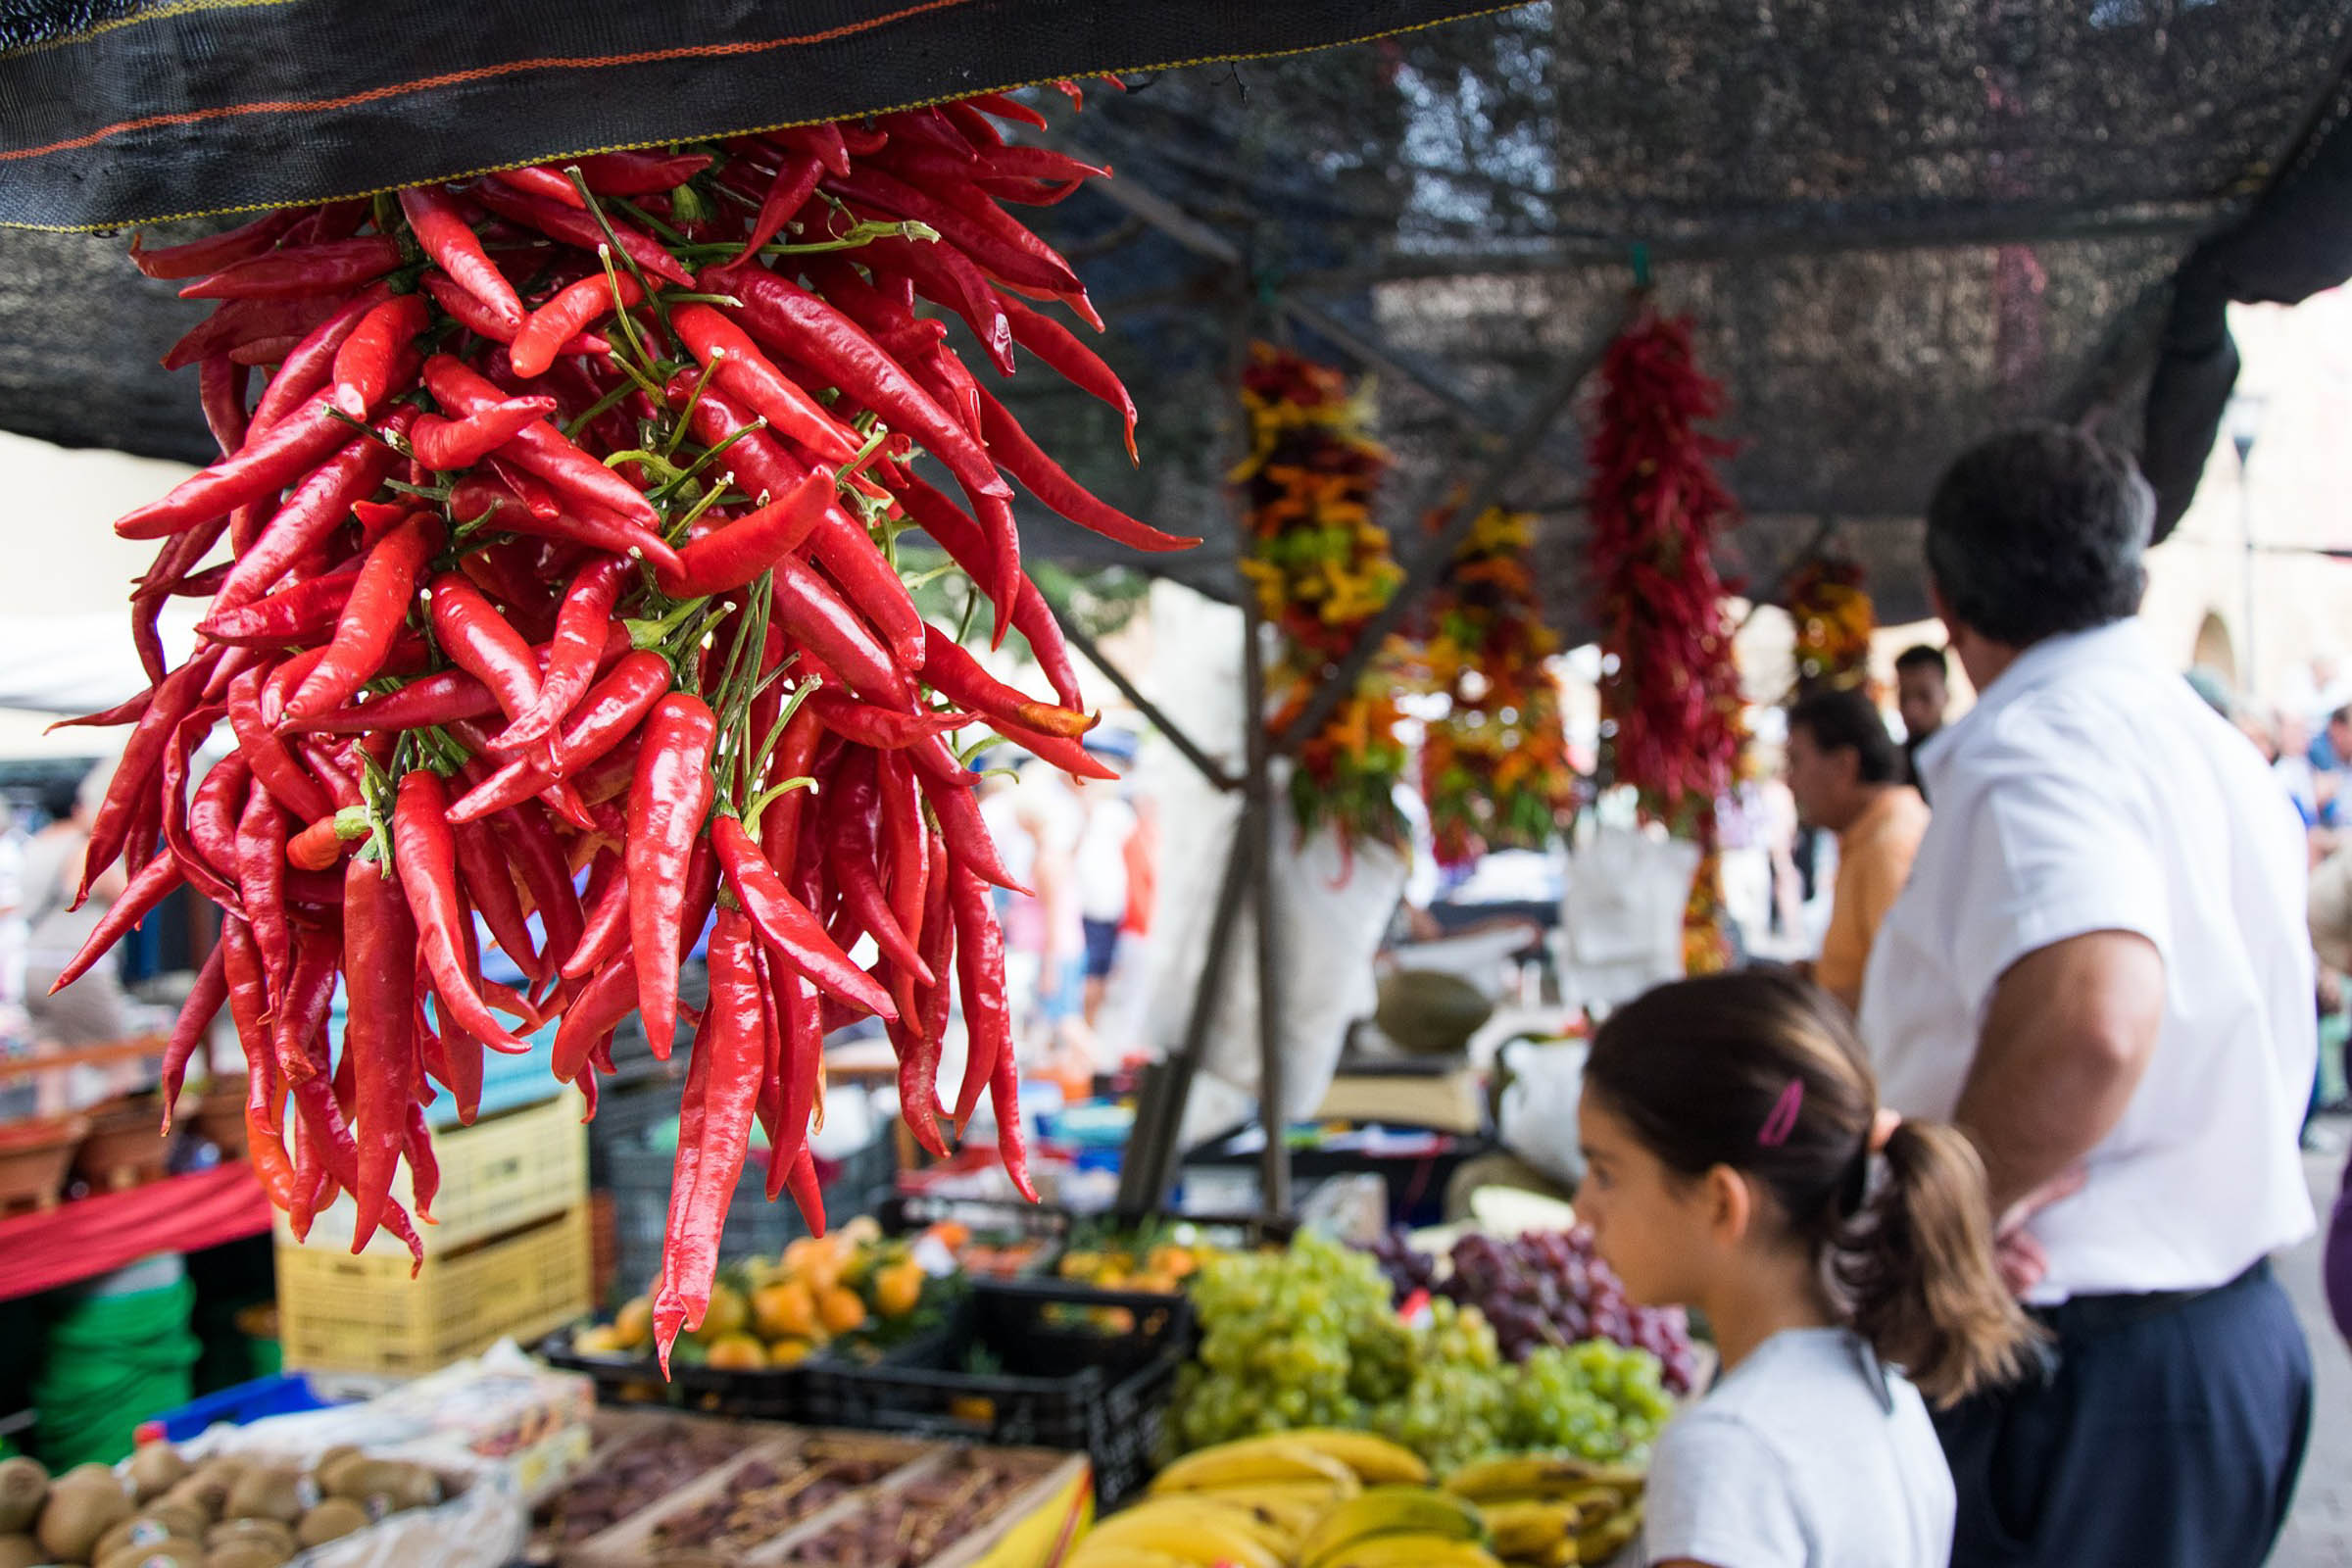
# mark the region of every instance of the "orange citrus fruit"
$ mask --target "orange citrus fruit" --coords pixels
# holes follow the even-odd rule
[[[913,1310],[919,1299],[925,1276],[920,1265],[909,1259],[886,1267],[877,1272],[874,1283],[874,1299],[877,1310],[886,1318],[901,1317]]]
[[[835,1335],[847,1333],[863,1325],[867,1316],[865,1304],[855,1293],[837,1288],[831,1288],[819,1293],[817,1302],[820,1318],[826,1329]]]
[[[752,1308],[755,1325],[761,1336],[770,1340],[791,1337],[805,1338],[812,1332],[816,1319],[813,1294],[806,1281],[786,1280],[761,1287],[752,1295]]]

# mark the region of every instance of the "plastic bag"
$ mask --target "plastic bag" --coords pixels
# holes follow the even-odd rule
[[[1281,1012],[1285,1120],[1311,1116],[1329,1089],[1350,1024],[1371,1014],[1377,1004],[1376,956],[1407,878],[1402,856],[1378,843],[1359,843],[1347,852],[1329,827],[1300,838],[1286,814],[1273,835],[1274,960],[1282,980]],[[1153,981],[1153,1043],[1163,1055],[1178,1051],[1191,1015],[1214,912],[1216,894],[1239,819],[1238,804],[1200,787],[1203,800],[1173,788],[1163,814],[1170,830],[1156,917]],[[1228,1090],[1198,1082],[1178,1136],[1186,1146],[1232,1126],[1243,1098],[1254,1100],[1260,1070],[1254,917],[1246,905],[1234,931],[1212,1010],[1202,1070]],[[1274,798],[1288,798],[1278,777]],[[1174,843],[1180,821],[1185,843]]]
[[[1503,1147],[1555,1181],[1572,1188],[1583,1180],[1584,1164],[1578,1131],[1578,1110],[1588,1044],[1580,1040],[1547,1043],[1520,1040],[1502,1047],[1497,1059],[1507,1078],[1496,1108],[1497,1137]]]
[[[1573,1005],[1611,1006],[1685,973],[1681,923],[1700,857],[1698,846],[1619,827],[1602,827],[1570,855],[1560,929],[1553,937],[1564,1001]]]

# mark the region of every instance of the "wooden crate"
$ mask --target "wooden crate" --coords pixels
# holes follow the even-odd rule
[[[459,1250],[429,1252],[414,1280],[407,1256],[356,1255],[310,1247],[280,1246],[276,1251],[280,1335],[285,1366],[417,1376],[480,1350],[504,1335],[527,1342],[590,1309],[588,1210],[584,1200],[554,1216]]]
[[[565,1212],[588,1199],[587,1138],[580,1120],[584,1102],[577,1090],[566,1087],[554,1100],[486,1116],[470,1127],[435,1132],[432,1142],[442,1180],[434,1205],[436,1224],[417,1226],[428,1257],[454,1252],[489,1237]],[[297,1244],[285,1215],[277,1212],[273,1224],[278,1248],[349,1253],[356,1216],[353,1200],[346,1194],[317,1215],[307,1242]],[[406,1247],[379,1229],[362,1255],[407,1260]],[[415,1213],[410,1171],[405,1161],[395,1178],[391,1196]]]

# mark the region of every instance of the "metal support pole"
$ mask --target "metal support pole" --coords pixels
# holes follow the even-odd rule
[[[1281,1011],[1282,980],[1273,898],[1271,862],[1276,822],[1266,726],[1261,715],[1264,681],[1260,613],[1254,585],[1244,580],[1244,691],[1250,695],[1246,779],[1247,805],[1241,828],[1251,837],[1251,877],[1254,923],[1259,1059],[1259,1118],[1265,1139],[1261,1156],[1261,1210],[1269,1216],[1285,1216],[1291,1208],[1291,1163],[1286,1138],[1285,1080]]]

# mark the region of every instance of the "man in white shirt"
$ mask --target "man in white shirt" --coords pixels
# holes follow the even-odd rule
[[[1926,552],[1935,602],[1980,703],[1921,753],[1935,815],[1871,956],[1860,1023],[1890,1107],[1960,1124],[1980,1146],[2002,1225],[2003,1272],[2053,1334],[2049,1378],[1962,1403],[1938,1419],[1960,1497],[1954,1564],[2215,1568],[2262,1561],[2284,1516],[2309,1429],[2309,1351],[2266,1258],[2314,1229],[2295,1142],[2316,1054],[2301,825],[2255,752],[2150,652],[2136,621],[2153,498],[2130,461],[2068,429],[2036,425],[1987,439],[1952,465],[1929,505]]]

